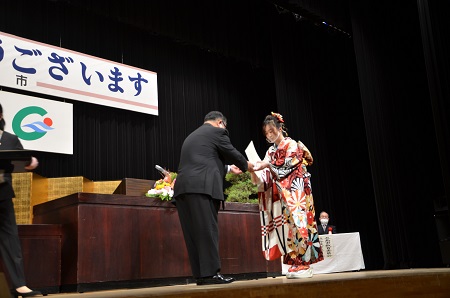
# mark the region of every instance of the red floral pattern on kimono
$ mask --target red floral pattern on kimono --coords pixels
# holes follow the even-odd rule
[[[270,169],[267,168],[259,172],[257,181],[252,181],[258,185],[258,195],[261,220],[263,252],[267,260],[275,259],[283,255],[283,263],[293,265],[308,265],[323,260],[323,256],[320,245],[315,217],[315,211],[310,179],[311,175],[307,172],[306,165],[311,165],[313,160],[309,150],[301,143],[287,137],[282,140],[278,146],[274,145],[270,147],[266,153],[264,160],[270,163]]]

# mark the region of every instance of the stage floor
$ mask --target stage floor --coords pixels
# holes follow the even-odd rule
[[[239,280],[227,285],[198,286],[193,284],[133,289],[126,289],[78,293],[71,293],[49,294],[48,298],[94,298],[105,297],[110,298],[141,297],[216,297],[328,297],[390,297],[450,297],[450,268],[430,268],[428,269],[417,269],[347,272],[343,273],[319,274],[307,279],[287,279],[283,276],[266,278],[254,280]]]

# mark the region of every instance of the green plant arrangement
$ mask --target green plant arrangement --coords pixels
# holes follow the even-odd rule
[[[226,174],[225,178],[228,182],[232,184],[232,185],[226,188],[224,192],[227,197],[227,201],[230,202],[251,203],[256,204],[258,203],[257,192],[257,187],[251,181],[251,177],[249,171],[238,175],[230,173]]]

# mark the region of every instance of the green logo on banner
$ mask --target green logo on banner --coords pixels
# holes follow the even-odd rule
[[[40,125],[45,123],[40,121],[24,125],[22,125],[23,120],[28,116],[32,114],[37,114],[43,116],[47,114],[46,110],[40,107],[34,106],[31,106],[24,108],[17,113],[13,119],[12,124],[12,128],[15,134],[20,138],[24,140],[30,140],[28,141],[36,140],[43,137],[47,132],[39,128],[36,124]],[[30,127],[33,131],[31,132],[27,132],[22,129],[23,126]]]

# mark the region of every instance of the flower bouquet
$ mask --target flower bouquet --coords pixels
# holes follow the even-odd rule
[[[157,165],[154,167],[162,174],[163,178],[156,181],[152,189],[149,190],[145,195],[148,197],[161,198],[159,199],[169,201],[172,199],[174,192],[173,188],[176,180],[177,173],[168,171]]]

